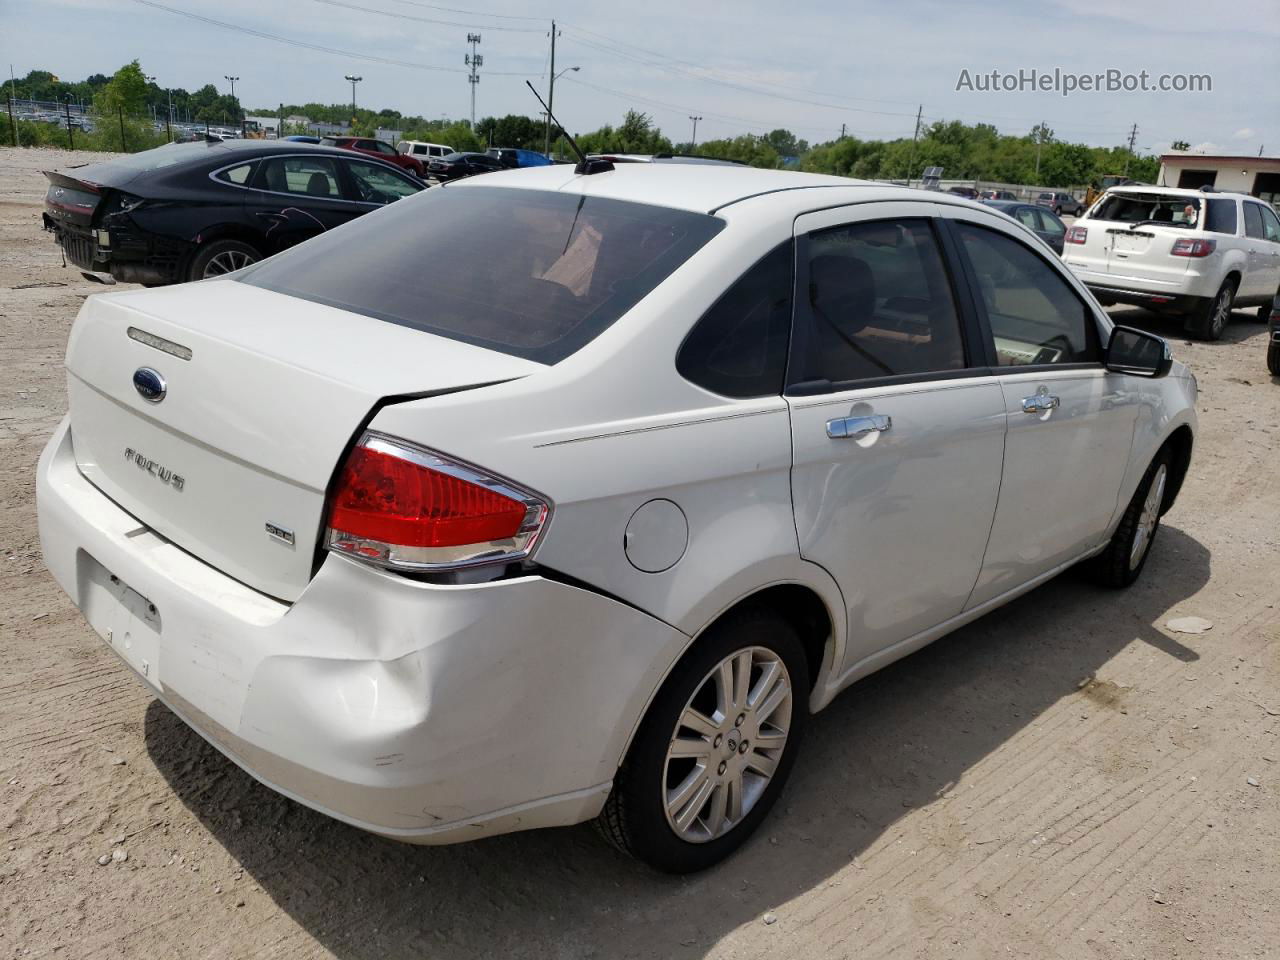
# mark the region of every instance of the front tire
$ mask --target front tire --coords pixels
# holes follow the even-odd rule
[[[1214,341],[1220,338],[1230,319],[1235,295],[1235,284],[1230,280],[1225,280],[1216,295],[1202,304],[1187,321],[1186,328],[1189,333],[1201,340]]]
[[[239,240],[218,240],[210,243],[201,248],[192,259],[188,271],[188,280],[195,281],[224,275],[254,263],[262,258],[262,254],[254,247]]]
[[[1272,340],[1268,343],[1267,358],[1267,366],[1269,371],[1273,376],[1280,377],[1280,341]]]
[[[731,855],[764,820],[787,779],[798,752],[808,714],[809,677],[805,654],[795,628],[768,610],[743,609],[712,626],[672,672],[649,707],[617,776],[597,825],[606,838],[624,852],[668,873],[689,873],[709,867]]]
[[[1146,562],[1159,528],[1160,516],[1172,466],[1170,453],[1167,447],[1161,450],[1149,467],[1133,496],[1116,530],[1104,551],[1089,562],[1089,571],[1095,581],[1102,585],[1118,589],[1127,587],[1137,580]]]

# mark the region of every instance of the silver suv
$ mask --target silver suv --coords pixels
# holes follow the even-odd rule
[[[1078,217],[1084,212],[1084,204],[1070,193],[1062,192],[1041,192],[1036,199],[1036,204],[1051,209],[1056,215],[1061,216],[1067,214]]]

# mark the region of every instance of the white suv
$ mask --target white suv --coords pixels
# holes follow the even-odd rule
[[[1213,191],[1127,185],[1110,190],[1066,232],[1063,260],[1104,305],[1127,303],[1185,316],[1187,332],[1208,341],[1220,337],[1234,307],[1258,306],[1260,320],[1266,319],[1280,283],[1280,220],[1270,206],[1248,195]]]
[[[1101,582],[1122,587],[1136,579],[1191,461],[1196,383],[1159,337],[1114,325],[1044,244],[1004,214],[954,196],[788,172],[689,164],[595,164],[588,176],[566,165],[502,172],[422,192],[222,279],[89,298],[66,353],[70,411],[41,458],[37,486],[43,559],[93,627],[151,691],[215,745],[271,787],[348,823],[403,840],[434,844],[596,818],[621,847],[665,870],[697,870],[726,856],[762,821],[798,755],[807,717],[852,683],[1086,559]]]

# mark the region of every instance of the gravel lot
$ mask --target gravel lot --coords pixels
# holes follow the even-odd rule
[[[143,691],[81,619],[41,565],[32,483],[38,453],[66,408],[62,358],[68,330],[84,298],[101,289],[68,268],[39,224],[45,169],[94,158],[55,151],[0,149],[0,635],[5,675],[0,685],[0,956],[453,958],[790,957],[1262,958],[1280,955],[1280,387],[1265,374],[1265,328],[1240,313],[1220,344],[1187,344],[1174,324],[1126,310],[1123,319],[1167,335],[1200,377],[1202,433],[1187,483],[1138,585],[1124,593],[1103,592],[1069,574],[858,685],[816,720],[790,785],[765,830],[726,866],[685,880],[655,875],[614,854],[586,827],[498,838],[449,848],[413,848],[360,833],[268,792],[203,742]],[[1174,634],[1167,621],[1192,614],[1213,621],[1204,635]]]

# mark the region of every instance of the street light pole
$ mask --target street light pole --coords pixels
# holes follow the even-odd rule
[[[242,78],[235,76],[223,75],[225,80],[229,81],[231,90],[230,94],[233,99],[235,98],[235,82]]]
[[[557,73],[554,70],[554,40],[553,38],[552,53],[552,66],[551,70],[547,105],[548,109],[545,125],[546,131],[544,146],[544,154],[550,157],[550,134],[551,114],[553,107],[555,81],[566,73],[579,71],[581,67],[577,66],[570,67]]]
[[[353,130],[356,120],[355,112],[356,110],[356,84],[362,81],[362,76],[345,75],[344,79],[350,82],[352,86],[352,124]]]
[[[700,116],[691,116],[687,117],[692,121],[692,129],[691,150],[696,147],[696,132],[697,122],[704,118]]]

